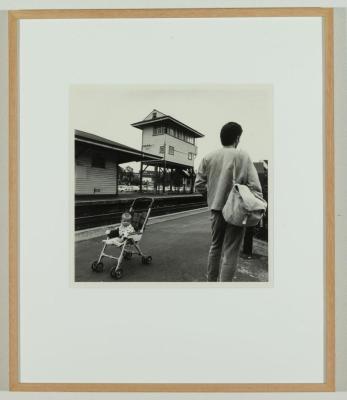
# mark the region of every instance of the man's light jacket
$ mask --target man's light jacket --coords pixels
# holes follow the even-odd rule
[[[248,153],[242,150],[238,150],[233,147],[224,147],[206,155],[201,162],[198,171],[195,183],[195,187],[198,192],[203,193],[207,191],[207,201],[208,205],[211,210],[222,210],[234,183],[245,184],[253,191],[261,194],[262,190],[257,171]],[[234,170],[235,165],[235,182],[233,182]]]

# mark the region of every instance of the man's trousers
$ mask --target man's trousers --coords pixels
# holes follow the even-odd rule
[[[238,227],[226,223],[224,219],[221,211],[211,210],[211,217],[212,239],[208,257],[207,276],[207,281],[232,281],[236,272],[239,255],[245,232],[245,227]]]

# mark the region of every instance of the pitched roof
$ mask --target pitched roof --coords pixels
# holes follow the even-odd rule
[[[79,130],[75,130],[75,140],[97,146],[110,149],[111,150],[118,151],[119,153],[128,154],[128,157],[132,157],[135,159],[132,161],[147,160],[161,160],[162,157],[152,154],[144,152],[111,140],[102,137],[94,134]]]
[[[185,130],[185,131],[190,133],[191,135],[192,136],[197,138],[204,137],[204,135],[196,130],[181,122],[169,115],[164,114],[157,110],[155,108],[144,120],[130,124],[134,127],[141,129],[146,126],[151,126],[160,122],[168,121],[175,125],[179,126]]]
[[[154,109],[143,119],[145,120],[149,120],[165,116],[165,114],[155,109]]]

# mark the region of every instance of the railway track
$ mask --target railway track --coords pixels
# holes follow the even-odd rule
[[[105,212],[91,213],[91,215],[79,215],[75,217],[75,230],[78,231],[84,229],[92,228],[107,225],[111,225],[119,222],[122,214],[125,210],[109,211],[105,210]],[[158,216],[163,215],[205,207],[207,206],[206,202],[202,201],[191,202],[182,204],[160,205],[153,207],[151,212],[151,216]]]

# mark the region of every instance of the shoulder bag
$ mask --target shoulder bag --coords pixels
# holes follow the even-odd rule
[[[233,169],[233,187],[222,210],[223,217],[227,223],[237,226],[245,226],[249,227],[256,226],[263,217],[267,208],[267,203],[263,198],[259,192],[252,192],[250,188],[246,185],[236,183],[236,161],[235,159]]]

